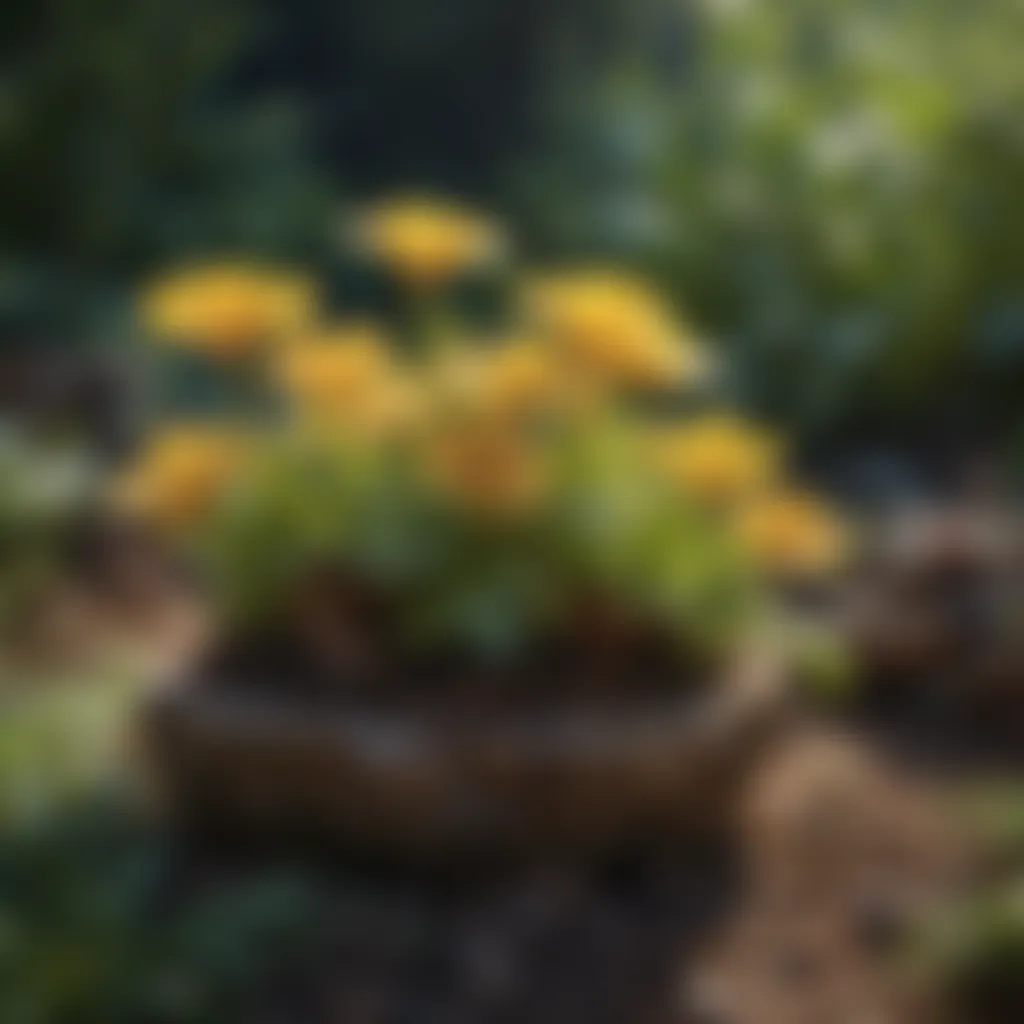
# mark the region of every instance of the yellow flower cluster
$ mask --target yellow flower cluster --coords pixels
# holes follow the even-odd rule
[[[217,262],[188,267],[156,282],[144,294],[141,304],[143,324],[149,332],[161,340],[195,349],[218,359],[237,360],[250,356],[258,347],[292,333],[313,317],[315,309],[315,295],[311,284],[303,277],[245,262]]]
[[[778,442],[751,424],[733,416],[714,414],[702,417],[691,424],[675,430],[665,439],[660,453],[665,471],[686,492],[704,501],[722,505],[733,503],[760,490],[776,476],[781,462],[781,451]]]
[[[431,382],[438,411],[450,419],[521,424],[562,406],[566,397],[567,383],[561,367],[541,345],[529,341],[514,341],[491,349],[463,348],[442,354],[431,368]]]
[[[357,220],[355,233],[357,241],[368,255],[381,261],[408,287],[417,292],[428,292],[443,286],[462,273],[498,259],[504,251],[503,236],[495,224],[450,201],[419,197],[405,197],[380,204]]]
[[[743,509],[738,520],[738,532],[742,542],[753,558],[768,571],[785,576],[817,577],[834,571],[848,554],[849,538],[843,524],[820,498],[801,492],[775,492],[759,497]]]
[[[488,422],[469,429],[440,425],[424,436],[423,465],[428,482],[436,486],[441,494],[452,497],[464,508],[491,516],[512,516],[534,510],[545,500],[552,479],[543,451],[527,443],[522,436],[495,423]]]
[[[824,502],[803,493],[791,491],[782,480],[782,448],[777,438],[738,417],[719,413],[704,416],[659,438],[656,453],[667,476],[690,498],[732,519],[738,540],[750,556],[774,575],[806,577],[829,573],[842,563],[848,545],[844,528]]]
[[[282,391],[290,400],[300,419],[310,425],[368,438],[389,436],[416,421],[416,396],[411,383],[393,357],[380,330],[364,323],[338,327],[303,337],[282,350],[277,360],[276,377]]]
[[[124,511],[142,518],[162,530],[177,532],[190,526],[203,516],[218,499],[249,452],[249,441],[237,431],[193,424],[171,428],[156,436],[139,460],[118,483],[114,501]]]
[[[605,382],[642,388],[691,383],[699,377],[706,361],[688,332],[682,330],[660,298],[642,283],[625,274],[603,270],[564,271],[533,285],[528,297],[531,314],[540,332],[554,341],[569,362],[581,372],[591,374]]]
[[[383,329],[365,322],[325,324],[314,317],[313,288],[299,278],[242,265],[220,264],[173,275],[143,297],[147,321],[157,334],[225,358],[239,358],[263,345],[276,385],[287,401],[291,424],[366,444],[399,439],[414,452],[426,481],[461,507],[486,514],[520,513],[536,507],[551,490],[553,467],[543,441],[552,425],[573,423],[576,430],[614,410],[617,393],[692,386],[703,378],[708,363],[704,353],[658,295],[632,275],[606,270],[564,270],[528,286],[512,340],[484,346],[454,335],[401,359]],[[681,494],[734,523],[736,536],[752,558],[774,574],[816,574],[837,566],[847,545],[843,529],[821,501],[788,490],[782,479],[782,447],[774,436],[735,416],[717,413],[655,435],[657,469]],[[410,289],[423,297],[502,250],[501,234],[493,224],[455,205],[407,198],[375,208],[360,222],[360,242]],[[186,427],[159,438],[123,490],[126,500],[168,526],[182,526],[205,513],[245,454],[236,438]]]

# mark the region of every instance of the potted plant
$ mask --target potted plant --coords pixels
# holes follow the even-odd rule
[[[173,805],[200,820],[273,832],[336,837],[371,849],[428,854],[558,848],[597,851],[715,831],[730,819],[736,790],[780,707],[782,664],[760,640],[771,617],[773,576],[814,576],[831,568],[843,549],[843,531],[821,500],[787,487],[778,440],[730,412],[691,411],[708,376],[706,358],[655,293],[625,272],[564,269],[528,284],[510,280],[511,308],[501,330],[481,339],[454,311],[453,282],[506,254],[493,224],[443,202],[403,200],[370,211],[351,236],[402,283],[409,303],[402,346],[367,322],[326,323],[304,284],[263,268],[219,266],[175,275],[149,294],[144,308],[154,334],[210,357],[249,389],[248,415],[164,426],[117,489],[121,504],[167,533],[199,566],[219,612],[219,640],[190,676],[159,693],[147,719],[150,752]]]

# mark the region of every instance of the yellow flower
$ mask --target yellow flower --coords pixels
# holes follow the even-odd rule
[[[249,444],[239,433],[189,425],[173,428],[153,439],[139,461],[117,484],[114,497],[117,504],[126,511],[149,521],[158,527],[173,530],[185,528],[202,518],[215,504],[244,460]]]
[[[357,237],[367,251],[382,261],[409,287],[419,291],[429,291],[443,286],[462,273],[500,255],[503,245],[500,233],[492,222],[452,202],[426,197],[408,197],[389,201],[370,210],[359,222]]]
[[[742,511],[737,520],[737,535],[741,544],[762,567],[772,574],[791,577],[824,576],[840,567],[848,552],[849,540],[846,528],[825,503],[812,495],[797,492],[769,494],[756,500]]]
[[[279,382],[303,419],[314,424],[342,430],[350,429],[363,436],[381,437],[399,430],[414,421],[418,403],[417,392],[395,362],[380,332],[369,324],[354,324],[298,341],[282,350],[277,365]]]
[[[177,271],[158,281],[145,291],[141,301],[141,315],[147,329],[160,339],[204,352],[218,359],[232,360],[246,357],[263,344],[300,328],[312,316],[315,303],[313,287],[304,278],[252,264],[224,262],[196,266]]]
[[[526,297],[532,316],[545,334],[565,352],[579,372],[590,372],[611,383],[644,388],[676,385],[694,380],[703,370],[701,355],[696,345],[679,329],[666,305],[641,282],[625,274],[604,270],[575,270],[560,273],[534,284]]]
[[[389,379],[394,370],[390,353],[379,331],[367,323],[339,327],[327,332],[300,339],[282,350],[278,360],[278,378],[285,392],[300,405],[323,411],[335,409],[357,400],[363,394],[378,387],[382,381]]]
[[[536,509],[547,495],[550,482],[547,464],[538,450],[533,447],[520,435],[499,426],[473,430],[437,430],[427,437],[424,452],[424,466],[428,481],[442,493],[473,513],[501,517],[522,515]]]
[[[769,482],[777,472],[781,458],[780,446],[776,440],[743,420],[727,415],[711,415],[675,431],[666,438],[659,440],[658,452],[664,471],[685,493],[701,500],[715,503],[732,502],[751,493]]]
[[[499,349],[492,358],[491,402],[506,414],[522,416],[566,408],[576,396],[576,389],[566,367],[547,350],[536,343],[522,341]]]
[[[472,420],[523,424],[554,409],[567,391],[561,369],[550,353],[539,346],[526,341],[516,341],[492,350],[464,348],[446,354],[434,368],[433,381],[442,414]]]

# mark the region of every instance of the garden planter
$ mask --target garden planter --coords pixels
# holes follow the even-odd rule
[[[173,362],[185,350],[227,385],[216,415],[163,420],[117,489],[124,511],[160,532],[210,587],[222,641],[192,685],[178,685],[156,698],[148,716],[149,748],[172,809],[191,821],[240,833],[301,838],[405,856],[564,851],[601,853],[720,834],[733,820],[739,788],[784,704],[781,665],[761,652],[705,669],[711,649],[743,653],[753,630],[777,621],[778,581],[828,577],[844,559],[845,529],[828,504],[792,479],[773,432],[695,399],[707,383],[705,354],[664,297],[628,270],[562,267],[536,279],[502,260],[505,232],[490,219],[453,202],[413,196],[380,203],[357,218],[349,238],[419,315],[371,325],[337,317],[303,276],[254,263],[192,265],[156,281],[143,297],[141,322]],[[482,346],[476,312],[457,301],[463,279],[482,272],[508,290],[507,310]]]
[[[189,822],[234,834],[331,842],[378,855],[419,858],[465,855],[550,853],[599,854],[721,836],[732,822],[741,785],[780,720],[784,702],[784,680],[779,661],[761,655],[744,658],[712,685],[607,706],[576,699],[562,703],[457,712],[435,697],[376,707],[340,698],[321,707],[289,693],[220,688],[208,684],[176,685],[158,694],[145,720],[149,754],[171,811]]]

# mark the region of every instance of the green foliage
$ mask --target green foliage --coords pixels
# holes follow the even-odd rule
[[[259,986],[271,970],[309,955],[320,915],[311,895],[311,880],[282,868],[238,875],[211,889],[184,889],[173,837],[150,829],[135,816],[125,793],[134,781],[123,774],[124,732],[137,707],[138,679],[132,674],[84,677],[80,674],[65,683],[5,679],[0,701],[0,1018],[7,1024],[236,1024],[251,1020]]]
[[[687,649],[711,650],[735,640],[758,606],[759,585],[754,565],[740,553],[724,524],[683,500],[658,473],[644,471],[634,436],[619,424],[600,431],[571,431],[550,448],[559,484],[538,515],[486,518],[447,504],[402,455],[386,449],[333,444],[325,448],[284,440],[228,496],[199,543],[212,582],[234,621],[279,615],[302,581],[328,570],[383,598],[389,608],[390,642],[490,659],[529,653],[589,599],[597,599],[676,635]]]
[[[969,792],[963,802],[961,812],[966,826],[980,841],[995,862],[1017,866],[1024,864],[1024,791],[1018,783],[1007,780],[999,783],[987,782],[976,791]]]
[[[230,0],[188,0],[170,5],[154,0],[112,0],[83,4],[70,0],[16,1],[5,6],[1,56],[5,69],[0,98],[0,192],[3,196],[0,236],[0,331],[75,337],[107,330],[116,319],[122,285],[168,254],[232,246],[276,250],[308,244],[310,224],[320,224],[325,214],[315,174],[304,154],[302,113],[277,92],[235,92],[228,86],[253,46],[261,22],[249,5]]]
[[[16,616],[29,610],[61,570],[69,532],[89,505],[92,479],[89,466],[77,454],[50,450],[45,446],[27,441],[11,432],[0,432],[0,630],[12,624]]]
[[[1010,1019],[1003,1014],[1012,1014],[1023,996],[1022,983],[1024,963],[1024,894],[1019,885],[1000,888],[965,904],[928,938],[927,952],[931,965],[954,997],[986,1020]]]
[[[309,954],[310,937],[316,934],[317,911],[304,879],[280,870],[221,884],[210,892],[172,896],[173,848],[166,839],[144,830],[116,804],[93,798],[29,829],[4,833],[0,843],[0,1017],[11,1024],[238,1024],[250,1018],[257,988],[270,969]]]
[[[833,628],[822,623],[794,616],[792,620],[778,626],[783,635],[786,649],[790,652],[795,677],[802,690],[813,700],[825,706],[841,706],[857,693],[858,673],[853,652]]]
[[[790,1],[783,4],[706,0],[697,6],[697,42],[689,85],[681,99],[679,143],[666,165],[666,188],[679,237],[668,271],[680,292],[738,353],[738,388],[782,416],[831,425],[853,412],[890,414],[961,409],[983,393],[986,412],[1012,411],[1024,368],[1024,208],[1018,191],[1024,168],[1020,113],[1024,99],[1024,70],[1016,43],[1024,29],[1024,9],[1014,0],[989,0],[973,4],[912,0],[889,3]]]
[[[991,1020],[1010,1019],[1024,996],[1024,888],[1020,871],[1024,863],[1024,801],[1020,784],[1007,780],[998,782],[989,781],[969,791],[960,809],[964,826],[984,854],[990,883],[981,891],[968,894],[946,914],[932,922],[918,946],[925,965],[950,993],[971,1012],[970,1019]]]
[[[27,678],[25,673],[7,672],[0,674],[0,833],[12,832],[40,821],[76,797],[113,777],[118,744],[138,690],[135,679],[107,669],[100,676],[84,675],[80,668],[70,680]]]

